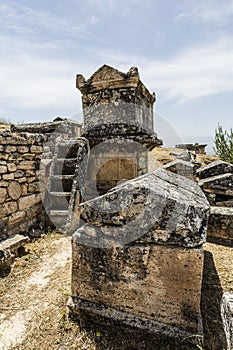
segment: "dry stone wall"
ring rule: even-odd
[[[40,134],[18,133],[13,133],[8,130],[3,130],[0,134],[0,240],[7,238],[19,233],[27,234],[30,229],[38,227],[43,215],[42,204],[39,181],[39,171],[41,155],[43,152],[43,145],[45,141],[45,136]]]

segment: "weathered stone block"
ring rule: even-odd
[[[17,223],[21,222],[25,217],[25,213],[24,211],[20,211],[18,212],[17,212],[9,216],[8,224],[11,225],[15,225]]]
[[[185,161],[180,159],[177,159],[163,166],[164,169],[188,178],[193,179],[195,174],[195,169],[194,165],[190,162]]]
[[[199,249],[188,249],[168,247],[156,245],[150,246],[117,247],[110,249],[95,248],[79,245],[79,236],[73,235],[73,264],[72,295],[81,300],[86,300],[103,306],[103,314],[105,309],[118,310],[124,313],[127,320],[127,313],[135,314],[135,319],[139,318],[158,321],[166,327],[174,325],[189,332],[198,332],[200,313],[200,301],[203,258],[203,251]]]
[[[27,178],[26,177],[22,177],[18,179],[18,183],[22,184],[20,183],[26,183],[27,182]]]
[[[5,174],[7,171],[7,166],[5,165],[0,165],[0,174]]]
[[[43,153],[43,147],[34,145],[30,147],[30,152],[33,153]]]
[[[103,196],[81,203],[79,207],[81,216],[91,226],[99,227],[95,233],[97,236],[95,240],[99,246],[102,240],[104,245],[113,244],[125,244],[140,239],[140,242],[154,242],[192,247],[198,246],[204,242],[207,224],[209,209],[209,205],[205,196],[196,182],[190,180],[162,169],[158,169],[153,172],[132,180],[126,182],[113,189]],[[90,237],[86,234],[82,234],[85,244],[90,244]],[[111,227],[111,233],[101,228],[106,225]]]
[[[231,240],[233,243],[233,208],[221,207],[216,207],[212,206],[208,224],[207,237],[224,239],[227,240]]]
[[[34,182],[29,184],[28,187],[28,193],[36,193],[40,192],[40,185],[38,181],[36,181]]]
[[[33,161],[22,161],[18,164],[17,168],[20,170],[28,170],[35,169],[35,162]]]
[[[76,231],[72,240],[73,251],[72,286],[72,301],[70,305],[72,313],[80,316],[93,314],[119,321],[132,326],[138,326],[144,329],[149,329],[158,334],[165,335],[184,340],[191,337],[195,342],[197,335],[201,335],[200,306],[203,260],[203,252],[201,247],[205,239],[209,208],[207,200],[197,183],[167,171],[161,169],[122,184],[102,196],[79,205],[80,212],[83,218],[87,223]]]
[[[0,187],[8,187],[9,182],[7,181],[0,181]]]
[[[3,174],[2,178],[4,179],[2,180],[7,180],[7,181],[15,179],[14,178],[14,173],[9,173],[11,174]]]
[[[17,203],[13,201],[9,202],[6,202],[0,206],[0,218],[1,218],[12,213],[16,212],[17,208]]]
[[[0,203],[3,203],[4,202],[6,198],[7,192],[6,188],[0,188]]]
[[[26,146],[18,146],[17,149],[18,152],[21,153],[28,153],[29,152],[29,148]]]
[[[214,176],[200,180],[199,183],[200,187],[206,192],[212,192],[218,194],[222,194],[230,196],[233,196],[233,173],[228,173],[220,175]]]
[[[5,249],[10,250],[11,253],[17,254],[18,249],[26,244],[29,240],[29,238],[22,235],[18,235],[18,234],[16,235],[11,237],[5,240],[0,242],[0,247],[1,249]]]
[[[0,160],[8,160],[9,156],[8,154],[0,154]]]
[[[11,153],[16,152],[17,148],[14,146],[6,146],[4,151],[7,153]]]
[[[14,163],[11,163],[7,164],[8,171],[11,172],[15,172],[17,169],[16,165]]]
[[[17,170],[14,175],[14,178],[22,178],[24,175],[24,171],[20,170]]]
[[[227,173],[233,173],[233,166],[231,163],[225,162],[221,160],[217,160],[212,162],[207,165],[202,167],[197,170],[197,176],[201,179],[209,178],[210,177],[219,175]]]
[[[221,303],[221,314],[224,328],[226,336],[227,344],[227,350],[232,350],[233,348],[233,294],[226,292],[228,293],[224,293],[223,296]]]
[[[31,153],[25,153],[27,154],[23,154],[23,158],[26,160],[30,161],[35,159],[35,154]]]
[[[35,194],[31,194],[33,195],[26,196],[19,199],[19,210],[24,210],[30,207],[36,203],[36,199]]]
[[[27,195],[27,185],[26,184],[22,184],[21,187],[21,192],[22,196],[23,196]]]
[[[11,199],[17,200],[21,195],[21,187],[19,183],[15,181],[11,181],[13,182],[10,182],[8,188],[7,187],[8,195],[9,195]]]

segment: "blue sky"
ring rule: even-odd
[[[75,77],[78,72],[89,78],[102,64],[109,64],[126,73],[131,66],[137,66],[142,80],[149,89],[156,92],[157,100],[155,107],[155,126],[161,137],[166,138],[169,131],[164,131],[160,121],[165,120],[180,136],[185,141],[204,140],[213,135],[219,121],[226,130],[232,126],[233,114],[233,0],[224,1],[216,0],[143,0],[85,0],[59,0],[55,1],[35,0],[8,1],[4,0],[0,3],[0,65],[1,69],[0,80],[0,117],[8,118],[15,122],[29,122],[51,120],[58,115],[81,119],[81,95],[75,87]]]

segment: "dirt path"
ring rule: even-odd
[[[76,328],[75,332],[79,331],[76,325],[70,325],[66,315],[66,303],[70,293],[71,261],[71,243],[69,237],[62,237],[58,235],[51,235],[41,239],[37,242],[32,243],[27,246],[28,253],[23,257],[17,259],[9,276],[4,279],[0,280],[0,350],[17,349],[72,349],[72,347],[62,344],[65,338],[62,334],[64,332],[67,334],[72,327]],[[79,339],[83,344],[83,335],[79,332]]]
[[[36,264],[35,271],[30,274],[25,274],[25,276],[18,276],[15,281],[14,288],[11,288],[10,293],[5,295],[4,305],[6,305],[1,316],[0,335],[0,349],[5,350],[22,342],[26,335],[32,323],[38,315],[48,309],[58,293],[58,289],[54,289],[51,294],[51,283],[55,277],[62,269],[67,268],[67,275],[70,276],[70,258],[71,254],[70,241],[69,237],[63,237],[51,243],[50,251],[51,255],[43,255],[39,260],[39,264]]]

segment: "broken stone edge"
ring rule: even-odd
[[[232,350],[233,348],[233,293],[226,292],[223,295],[221,303],[221,315],[224,329],[226,337],[227,343],[227,350]]]
[[[104,319],[104,322],[109,323],[116,322],[120,324],[137,329],[141,331],[148,331],[159,337],[160,336],[169,338],[187,345],[197,345],[202,343],[203,335],[202,329],[200,330],[198,335],[195,335],[178,327],[165,324],[160,322],[139,317],[132,314],[117,310],[117,309],[101,304],[88,301],[80,298],[74,297],[70,297],[67,303],[68,308],[73,317],[77,317],[77,319],[87,319],[91,316],[99,318]],[[201,319],[199,324],[202,324]]]

